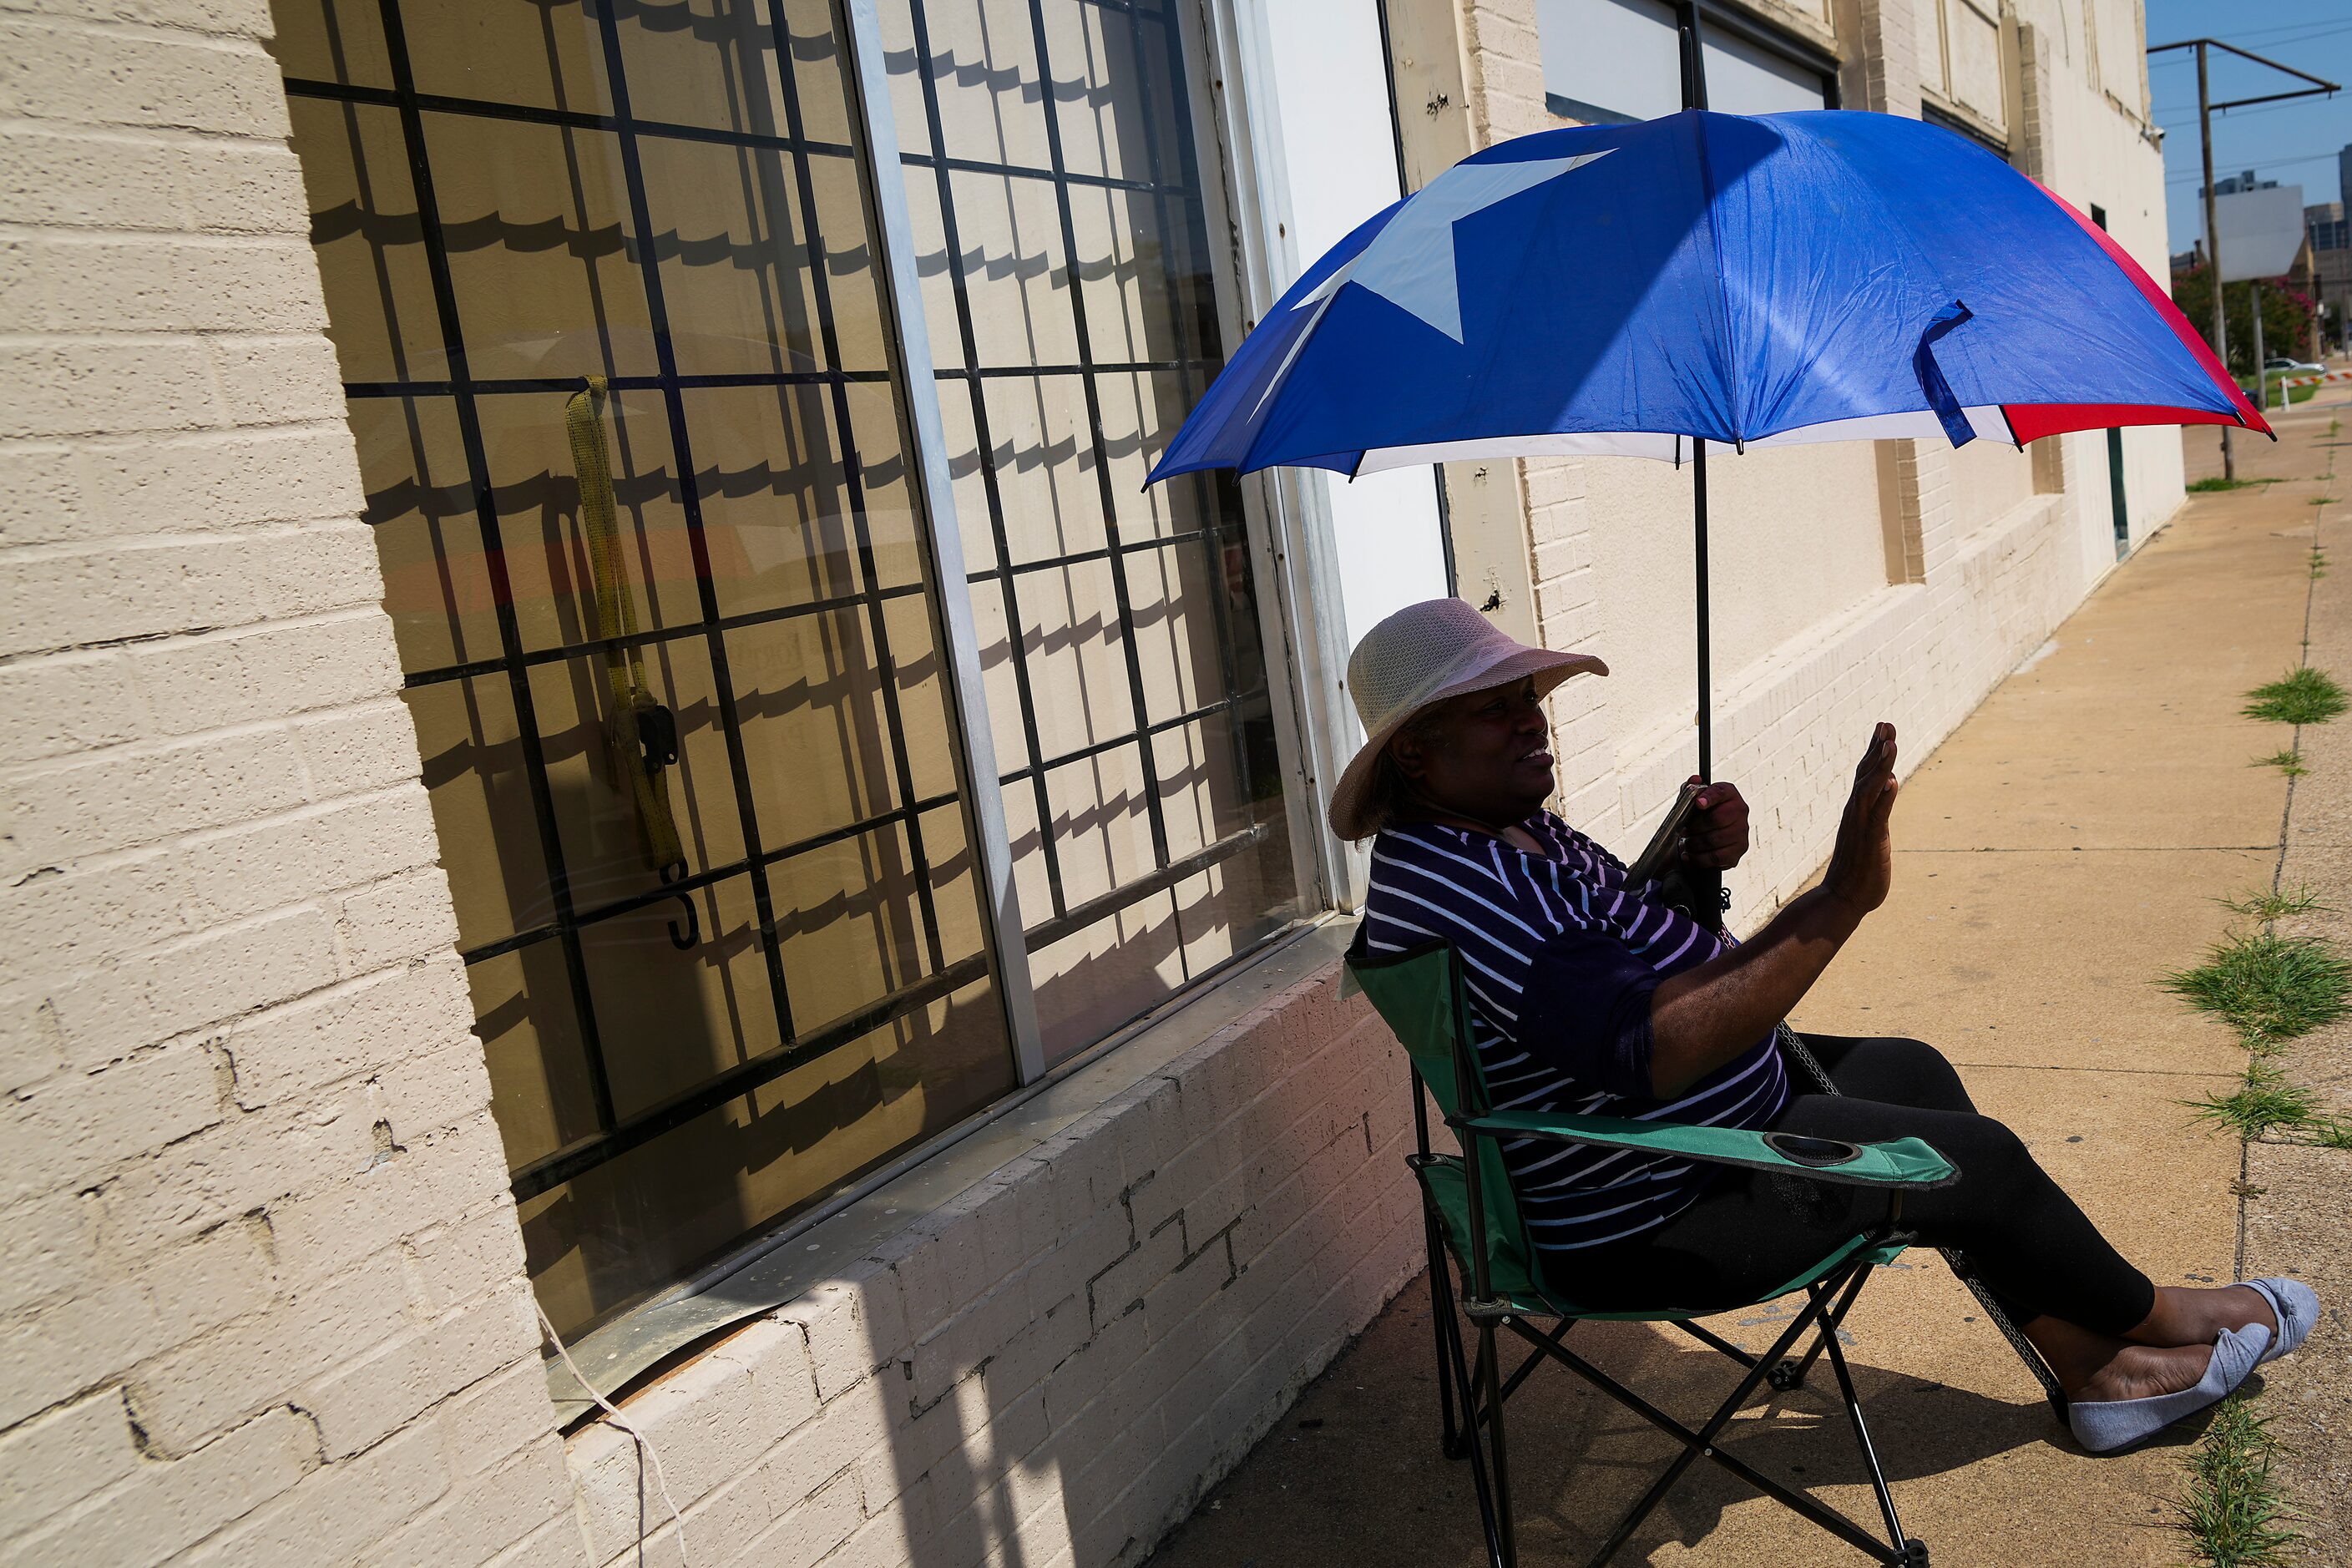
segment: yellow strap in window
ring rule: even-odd
[[[634,638],[638,629],[634,600],[620,560],[615,499],[602,414],[609,394],[604,377],[589,376],[585,390],[567,401],[566,426],[578,485],[581,517],[591,559],[599,637],[606,641],[604,656],[614,710],[607,734],[618,773],[631,780],[642,842],[650,865],[667,881],[685,873],[685,858],[659,759],[648,755],[642,740],[641,714],[659,706],[646,684],[642,649],[633,641],[616,645],[614,639]]]

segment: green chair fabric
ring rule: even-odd
[[[1541,1304],[1520,1309],[1559,1316],[1639,1321],[1679,1321],[1751,1303],[1727,1303],[1699,1310],[1664,1302],[1651,1311],[1599,1313],[1579,1309],[1566,1282],[1550,1280],[1528,1233],[1499,1146],[1505,1138],[1536,1137],[1622,1148],[1716,1164],[1781,1172],[1816,1181],[1892,1189],[1930,1189],[1957,1180],[1958,1171],[1926,1142],[1911,1138],[1855,1146],[1853,1157],[1827,1165],[1790,1157],[1764,1131],[1608,1117],[1493,1111],[1469,1026],[1469,1015],[1456,956],[1449,944],[1436,941],[1393,958],[1374,958],[1360,947],[1348,959],[1349,973],[1399,1038],[1469,1155],[1479,1160],[1480,1206],[1486,1221],[1487,1266],[1492,1292]],[[1467,1174],[1459,1158],[1439,1157],[1420,1163],[1421,1177],[1445,1224],[1447,1240],[1465,1272],[1472,1259]],[[1815,1283],[1865,1247],[1869,1239],[1857,1233],[1803,1273],[1758,1300],[1768,1301]],[[1889,1262],[1904,1249],[1880,1248]]]
[[[1898,1245],[1869,1247],[1867,1237],[1855,1235],[1797,1277],[1777,1286],[1751,1301],[1697,1307],[1664,1306],[1637,1311],[1591,1311],[1545,1291],[1521,1260],[1498,1245],[1501,1238],[1490,1213],[1488,1268],[1491,1296],[1504,1301],[1510,1310],[1528,1315],[1622,1321],[1685,1321],[1769,1301],[1816,1284],[1866,1250],[1867,1262],[1883,1265],[1896,1260],[1906,1248]],[[1417,1165],[1417,1173],[1439,1215],[1449,1250],[1466,1270],[1470,1249],[1470,1216],[1466,1178],[1458,1156],[1435,1155]]]

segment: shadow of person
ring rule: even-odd
[[[1152,1568],[1411,1562],[1433,1568],[1472,1568],[1486,1562],[1469,1467],[1441,1457],[1426,1275],[1406,1288],[1152,1557]],[[1906,1532],[1937,1549],[2001,1539],[2007,1526],[1987,1504],[1987,1487],[2014,1490],[2019,1467],[2089,1466],[2021,1372],[2015,1398],[1993,1397],[1863,1360],[1848,1347],[1848,1365]],[[1522,1563],[1582,1563],[1682,1450],[1681,1443],[1563,1368],[1541,1365],[1508,1404],[1509,1476]],[[1853,1550],[1704,1458],[1690,1466],[1612,1562],[1634,1563],[1703,1561],[1843,1562]],[[1884,1527],[1826,1359],[1797,1391],[1757,1390],[1726,1426],[1718,1446],[1768,1477],[1809,1494],[1876,1537]],[[1578,1352],[1687,1426],[1698,1426],[1738,1382],[1739,1369],[1717,1352],[1660,1325],[1585,1322],[1568,1336]],[[2105,1479],[2089,1488],[2069,1481],[2085,1528],[2102,1527],[2118,1505],[2136,1514],[2155,1499],[2118,1498]],[[2187,1423],[2158,1440],[2157,1448],[2191,1443],[2201,1423]],[[1507,1352],[1505,1369],[1517,1366],[1524,1347]]]

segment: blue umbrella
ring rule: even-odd
[[[1966,139],[1922,121],[1865,111],[1805,111],[1748,117],[1694,110],[1652,121],[1561,129],[1505,142],[1472,156],[1361,226],[1316,262],[1246,338],[1152,470],[1152,481],[1202,469],[1305,466],[1354,474],[1469,458],[1618,453],[1697,463],[1701,773],[1709,772],[1705,542],[1706,443],[1746,447],[1851,438],[2033,439],[2067,431],[2141,424],[2267,425],[2165,293],[2105,233],[2041,185]]]
[[[1899,436],[2022,442],[2065,431],[2143,423],[2267,426],[2161,289],[2108,237],[2045,189],[1966,139],[1919,121],[1862,111],[1808,111],[1747,117],[1693,110],[1651,121],[1542,132],[1482,151],[1355,230],[1315,264],[1247,338],[1152,471],[1154,480],[1202,468],[1303,465],[1353,474],[1465,458],[1614,453],[1686,460],[1696,439],[1745,446]]]

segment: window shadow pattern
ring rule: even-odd
[[[1145,491],[1147,465],[1223,363],[1209,233],[1179,19],[1174,5],[1101,0],[882,0],[879,15],[976,619],[1047,1060],[1063,1059],[1300,915],[1241,493],[1231,475],[1199,475]]]
[[[533,1274],[560,1329],[579,1332],[1009,1089],[1015,1071],[982,947],[972,835],[957,784],[954,728],[879,299],[857,142],[833,12],[820,0],[279,0],[279,48],[373,525]],[[673,737],[655,785],[675,814],[682,860],[650,864],[625,757],[616,754],[607,665],[634,653]],[[565,411],[594,376],[602,385],[619,578],[598,581]],[[607,597],[625,594],[635,629],[616,635]]]
[[[583,1333],[986,1106],[1020,1076],[983,942],[982,847],[968,806],[939,595],[970,595],[1048,1063],[1066,1058],[1283,930],[1301,914],[1241,492],[1222,474],[1144,492],[1146,465],[1222,363],[1207,216],[1174,9],[1118,0],[885,0],[880,8],[968,582],[933,582],[879,265],[863,121],[832,0],[276,0],[278,51],[374,533],[533,1279],[561,1331]],[[573,411],[593,384],[601,476],[587,479]],[[650,713],[618,699],[623,665]]]

